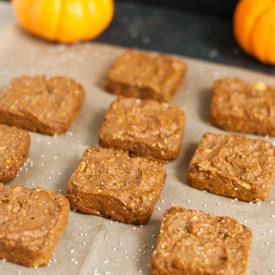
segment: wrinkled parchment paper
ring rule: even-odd
[[[187,124],[181,154],[177,160],[167,165],[168,175],[165,186],[150,222],[142,227],[117,223],[103,218],[71,212],[68,225],[49,266],[32,269],[9,263],[0,260],[0,274],[54,274],[58,275],[91,274],[150,274],[150,259],[163,212],[171,205],[200,209],[206,212],[233,217],[253,229],[253,245],[249,265],[248,274],[272,274],[275,270],[275,186],[266,202],[253,205],[190,188],[186,180],[186,168],[198,142],[205,131],[222,132],[208,123],[208,114],[211,86],[214,79],[227,75],[240,77],[253,81],[261,80],[275,85],[275,80],[268,76],[187,58],[189,69],[185,83],[181,86],[173,101],[183,108],[187,116]],[[0,87],[6,85],[11,78],[25,74],[63,75],[72,77],[83,84],[87,93],[84,107],[71,129],[65,136],[49,137],[37,134],[31,134],[32,142],[28,161],[18,176],[11,184],[18,183],[30,187],[38,185],[63,194],[70,176],[87,146],[97,144],[97,136],[105,111],[115,97],[103,91],[102,82],[106,70],[122,49],[115,47],[93,43],[70,46],[54,45],[29,36],[17,28],[9,6],[2,4],[0,8]]]

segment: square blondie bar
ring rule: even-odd
[[[28,132],[24,130],[0,124],[0,182],[6,182],[10,181],[16,177],[17,173],[20,168],[24,163],[28,156],[30,144],[30,136]]]
[[[267,197],[272,186],[275,175],[275,147],[270,143],[265,141],[253,139],[236,135],[225,135],[208,133],[203,136],[189,165],[188,178],[191,186],[200,189],[204,189],[217,194],[239,199],[245,201],[252,201],[263,200]]]
[[[214,84],[212,99],[210,110],[210,119],[213,124],[223,129],[230,131],[234,131],[246,133],[252,133],[262,135],[268,135],[275,136],[275,88],[267,85],[261,82],[251,83],[235,78],[225,78],[216,81]]]
[[[252,240],[252,232],[245,226],[240,224],[235,220],[228,217],[221,217],[194,210],[173,207],[166,212],[162,220],[160,232],[151,262],[153,275],[196,274],[229,274],[236,275],[245,274]]]
[[[84,99],[84,91],[81,85],[69,78],[63,77],[52,77],[48,78],[43,76],[25,76],[13,79],[8,87],[6,87],[0,97],[0,123],[25,129],[36,132],[52,135],[65,133],[68,129],[80,110]]]
[[[43,265],[47,265],[57,245],[67,223],[69,211],[69,202],[64,196],[49,192],[41,188],[31,189],[20,186],[13,186],[11,187],[0,185],[0,258],[11,262],[20,264],[31,267]]]
[[[124,98],[120,97],[111,104],[105,116],[104,121],[99,136],[99,142],[102,147],[111,147],[128,151],[134,154],[154,159],[167,161],[175,159],[179,154],[183,136],[185,120],[184,112],[177,106],[173,104],[162,103],[152,100],[145,100],[130,98]]]
[[[144,98],[153,99],[161,101],[167,101],[172,98],[181,82],[187,70],[187,65],[182,60],[165,55],[155,55],[141,52],[134,50],[126,50],[114,63],[108,73],[106,81],[106,89],[110,92],[119,95],[130,97]]]
[[[72,209],[76,209],[84,213],[106,217],[125,223],[140,224],[145,224],[150,218],[160,194],[166,178],[166,173],[163,164],[156,161],[149,160],[139,157],[132,157],[125,151],[96,147],[91,147],[86,150],[80,162],[80,163],[71,177],[67,189],[67,195]]]

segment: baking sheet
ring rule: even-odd
[[[163,212],[172,205],[198,209],[219,215],[228,215],[249,226],[253,232],[253,245],[249,265],[248,274],[275,274],[275,187],[268,198],[264,203],[251,204],[234,200],[190,188],[186,180],[186,169],[189,161],[202,134],[208,131],[215,132],[223,132],[208,124],[208,110],[213,79],[227,75],[240,77],[252,81],[260,80],[275,85],[275,81],[272,77],[216,64],[185,58],[190,68],[185,82],[180,88],[173,101],[180,105],[187,115],[187,124],[181,153],[177,160],[167,165],[168,175],[165,186],[150,222],[143,227],[122,224],[98,217],[85,215],[74,212],[70,213],[69,222],[62,239],[49,266],[32,269],[9,263],[0,260],[0,274],[71,274],[150,274],[150,260]],[[69,178],[85,149],[90,145],[96,145],[98,132],[106,109],[115,97],[103,91],[102,82],[106,70],[123,49],[100,44],[91,43],[69,46],[56,45],[33,38],[20,31],[15,25],[9,5],[0,4],[0,87],[6,85],[11,78],[24,74],[66,75],[74,78],[83,84],[86,90],[86,98],[84,107],[68,134],[56,137],[49,137],[37,134],[31,134],[32,141],[29,159],[17,178],[10,184],[19,183],[30,187],[38,185],[56,192],[64,192]]]

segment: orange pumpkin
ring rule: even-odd
[[[262,62],[270,64],[275,64],[275,0],[240,0],[236,8],[234,16],[234,31],[236,39],[241,47],[249,54],[255,57]]]
[[[114,5],[113,0],[14,0],[12,2],[16,17],[23,29],[33,34],[51,41],[55,41],[65,43],[73,43],[79,41],[92,39],[96,37],[105,30],[112,20],[114,9]]]

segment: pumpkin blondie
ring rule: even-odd
[[[0,125],[0,182],[7,182],[15,178],[19,169],[24,163],[28,155],[30,144],[30,136],[27,131],[4,125]]]
[[[268,142],[235,135],[225,135],[208,133],[203,136],[189,165],[188,176],[189,181],[192,186],[199,189],[205,189],[213,193],[230,197],[237,198],[244,201],[252,201],[263,200],[267,197],[272,186],[275,175],[275,149],[273,145]]]
[[[141,52],[134,50],[126,50],[113,64],[107,76],[106,83],[106,88],[109,92],[127,97],[148,98],[166,102],[172,98],[181,82],[187,70],[187,65],[182,60],[165,55],[155,55]]]
[[[90,147],[85,152],[78,166],[70,179],[67,189],[67,195],[72,209],[76,209],[84,213],[106,217],[125,223],[140,224],[145,224],[150,218],[160,194],[166,178],[166,173],[163,164],[156,161],[149,160],[139,157],[132,157],[125,151],[96,147]]]
[[[30,189],[22,186],[6,186],[0,185],[0,216],[1,220],[0,227],[0,258],[12,262],[31,267],[43,265],[47,265],[58,243],[67,222],[69,211],[69,205],[68,201],[64,196],[49,192],[41,188]]]
[[[247,227],[239,223],[235,220],[225,216],[223,217],[207,214],[201,211],[172,207],[165,214],[162,220],[160,231],[155,250],[151,262],[153,275],[194,274],[229,274],[236,275],[245,274],[247,267],[249,253],[252,241],[252,233]]]
[[[111,147],[128,151],[134,154],[150,158],[162,160],[166,161],[175,159],[179,153],[182,141],[185,121],[185,116],[183,111],[177,106],[173,104],[162,103],[152,100],[145,100],[130,98],[124,98],[120,97],[111,104],[105,116],[104,121],[99,136],[99,142],[102,147]]]
[[[268,135],[275,136],[275,88],[267,85],[261,82],[251,83],[235,78],[226,78],[215,81],[214,85],[210,111],[210,119],[213,124],[223,129],[230,131],[234,131],[246,133],[252,133],[262,135]]]
[[[69,78],[61,77],[52,77],[48,78],[43,76],[24,76],[13,79],[8,87],[6,87],[0,97],[0,123],[1,123],[26,129],[32,131],[51,135],[65,133],[77,115],[83,103],[84,97],[84,91],[81,85]]]

